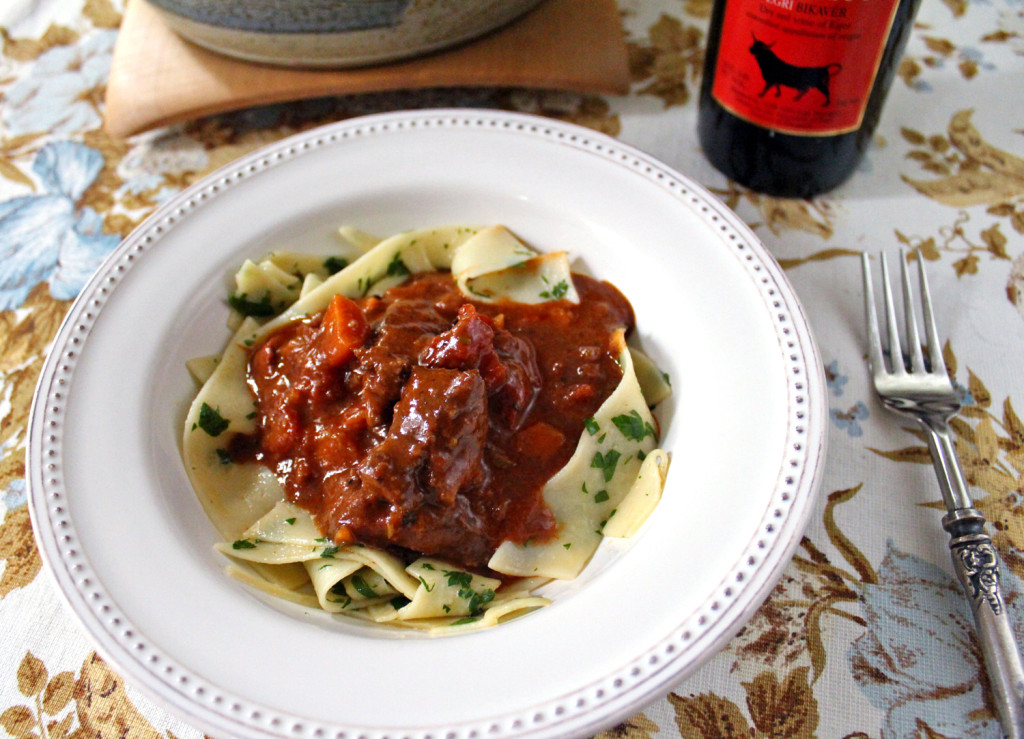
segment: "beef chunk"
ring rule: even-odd
[[[472,304],[464,304],[459,310],[458,319],[453,327],[437,336],[420,354],[419,360],[424,366],[460,369],[477,369],[482,376],[492,403],[508,429],[514,430],[527,412],[541,384],[540,374],[533,348],[528,342],[497,326],[493,320],[478,313]]]
[[[359,362],[353,382],[357,383],[359,394],[367,413],[368,422],[371,427],[389,423],[391,408],[399,398],[412,366],[416,364],[418,354],[430,339],[450,325],[450,321],[441,316],[429,300],[409,300],[388,305],[371,343],[356,352]]]
[[[386,438],[371,450],[360,471],[364,486],[376,489],[394,505],[415,506],[421,499],[433,505],[451,506],[461,488],[480,483],[481,462],[487,430],[487,411],[484,384],[478,372],[414,367],[394,410],[393,419]]]

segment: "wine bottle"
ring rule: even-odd
[[[703,151],[713,165],[731,179],[754,190],[781,197],[810,197],[836,187],[851,175],[867,149],[908,38],[920,0],[715,0],[710,23],[699,107],[698,132]]]

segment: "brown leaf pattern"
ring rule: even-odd
[[[817,706],[808,678],[809,668],[798,668],[785,675],[781,681],[776,673],[765,671],[749,682],[742,684],[747,692],[747,703],[755,728],[761,735],[769,737],[791,737],[795,739],[810,739],[816,735],[818,717]]]
[[[642,712],[633,716],[626,721],[608,730],[595,735],[595,739],[654,739],[660,730],[658,726]]]
[[[835,222],[838,216],[833,205],[828,198],[824,197],[813,200],[802,200],[779,198],[757,193],[731,182],[725,188],[713,187],[712,191],[730,207],[736,209],[745,201],[758,210],[761,220],[750,224],[755,230],[766,226],[774,235],[780,235],[788,231],[802,231],[826,241],[834,235]],[[846,250],[840,249],[821,250],[817,255],[799,261],[824,261],[845,255]]]
[[[977,57],[972,48],[965,46],[958,46],[952,39],[924,31],[921,35],[925,53],[916,55],[908,51],[902,60],[898,72],[898,77],[911,88],[919,83],[923,72],[930,68],[945,68],[956,69],[961,80],[971,80],[976,78],[981,72]],[[943,0],[944,4],[955,18],[965,15],[968,5],[967,0]],[[990,41],[1004,43],[1008,39],[991,36]],[[944,28],[928,30],[947,30]]]
[[[677,18],[662,14],[657,22],[649,27],[647,40],[629,42],[631,71],[634,82],[639,83],[638,94],[655,96],[660,99],[665,107],[684,106],[691,98],[691,88],[699,78],[703,63],[703,32],[696,26],[685,24]]]
[[[87,657],[78,674],[66,671],[51,676],[42,660],[27,651],[16,669],[17,686],[26,703],[9,707],[0,714],[0,725],[13,737],[45,737],[59,739],[163,739],[163,735],[152,727],[128,698],[120,680],[94,652]]]
[[[682,696],[672,693],[667,697],[675,712],[677,726],[681,736],[696,739],[747,739],[751,736],[750,724],[738,706],[728,699],[712,694],[705,694]]]
[[[675,712],[676,723],[681,735],[689,739],[746,739],[750,737],[771,737],[775,739],[811,739],[817,736],[818,710],[808,678],[808,668],[798,668],[783,674],[782,678],[774,671],[762,671],[753,679],[741,684],[746,693],[745,703],[750,716],[749,720],[738,705],[724,697],[710,693],[684,696],[673,693],[667,697]]]
[[[896,231],[900,243],[920,249],[925,258],[935,262],[942,252],[956,255],[952,265],[958,276],[976,275],[983,261],[1008,261],[1012,258],[1008,250],[1008,232],[1024,235],[1024,159],[988,143],[972,121],[973,111],[965,108],[952,116],[945,134],[927,134],[908,128],[903,128],[902,137],[913,147],[907,156],[927,172],[936,175],[935,179],[917,179],[903,174],[903,180],[923,195],[939,203],[959,209],[952,225],[941,228],[938,236],[908,236]],[[986,206],[985,214],[1000,220],[970,229],[968,225],[975,218],[973,206]],[[1012,274],[1006,290],[1010,301],[1016,305],[1017,296],[1015,279]]]
[[[10,398],[9,411],[0,418],[0,449],[4,450],[0,460],[0,489],[8,489],[13,482],[24,478],[24,431],[27,426],[28,413],[38,374],[41,368],[47,346],[56,332],[67,306],[51,298],[45,288],[37,287],[29,296],[22,311],[0,311],[0,385],[0,390]],[[8,511],[0,524],[0,557],[5,563],[0,576],[0,598],[31,583],[41,568],[41,562],[35,545],[27,507],[23,505]]]
[[[97,655],[92,654],[83,665],[74,690],[75,708],[80,727],[89,735],[104,739],[158,739],[162,736],[150,725],[126,695],[122,681]]]
[[[0,532],[0,556],[5,562],[3,573],[0,577],[0,598],[8,595],[12,590],[29,585],[41,569],[41,561],[36,549],[27,507],[23,506],[8,512]]]

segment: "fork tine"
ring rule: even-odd
[[[923,317],[931,367],[931,372],[948,375],[942,353],[942,348],[934,318],[930,291],[924,266],[924,261],[919,255],[918,264],[919,280],[923,310]]]
[[[907,342],[911,361],[911,371],[917,373],[925,373],[926,369],[922,353],[914,302],[913,292],[906,257],[904,250],[900,249],[899,254],[901,266],[901,274],[904,299],[904,305]]]
[[[881,341],[875,303],[875,298],[872,281],[869,258],[867,253],[861,253],[863,284],[863,289],[865,305],[865,316],[868,333],[868,342],[869,360],[872,370],[876,374],[884,374],[886,370],[881,345]]]
[[[881,253],[881,262],[883,285],[883,290],[891,366],[894,375],[906,374],[906,368],[903,360],[902,349],[899,334],[899,328],[896,316],[887,262],[885,254]]]

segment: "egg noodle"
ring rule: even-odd
[[[379,294],[422,272],[450,271],[460,291],[473,301],[535,303],[552,300],[579,301],[566,252],[538,253],[500,225],[480,228],[451,226],[411,230],[381,240],[350,227],[340,229],[351,263],[335,257],[277,252],[258,262],[246,261],[235,274],[233,334],[222,355],[195,359],[188,366],[200,386],[184,422],[183,459],[195,493],[223,540],[214,546],[229,558],[228,573],[264,592],[309,607],[379,623],[452,633],[493,625],[549,604],[542,587],[552,580],[571,580],[580,573],[605,537],[627,537],[635,533],[660,500],[670,456],[658,446],[657,423],[649,410],[671,393],[666,378],[645,355],[627,345],[622,330],[614,336],[622,379],[589,420],[570,459],[542,488],[543,500],[557,523],[555,536],[543,541],[501,542],[486,566],[501,579],[463,570],[436,557],[420,556],[412,562],[373,546],[327,539],[307,510],[288,499],[278,475],[262,463],[233,461],[227,451],[232,437],[258,433],[253,394],[247,381],[250,349],[283,325],[325,311],[336,294],[354,299]]]

